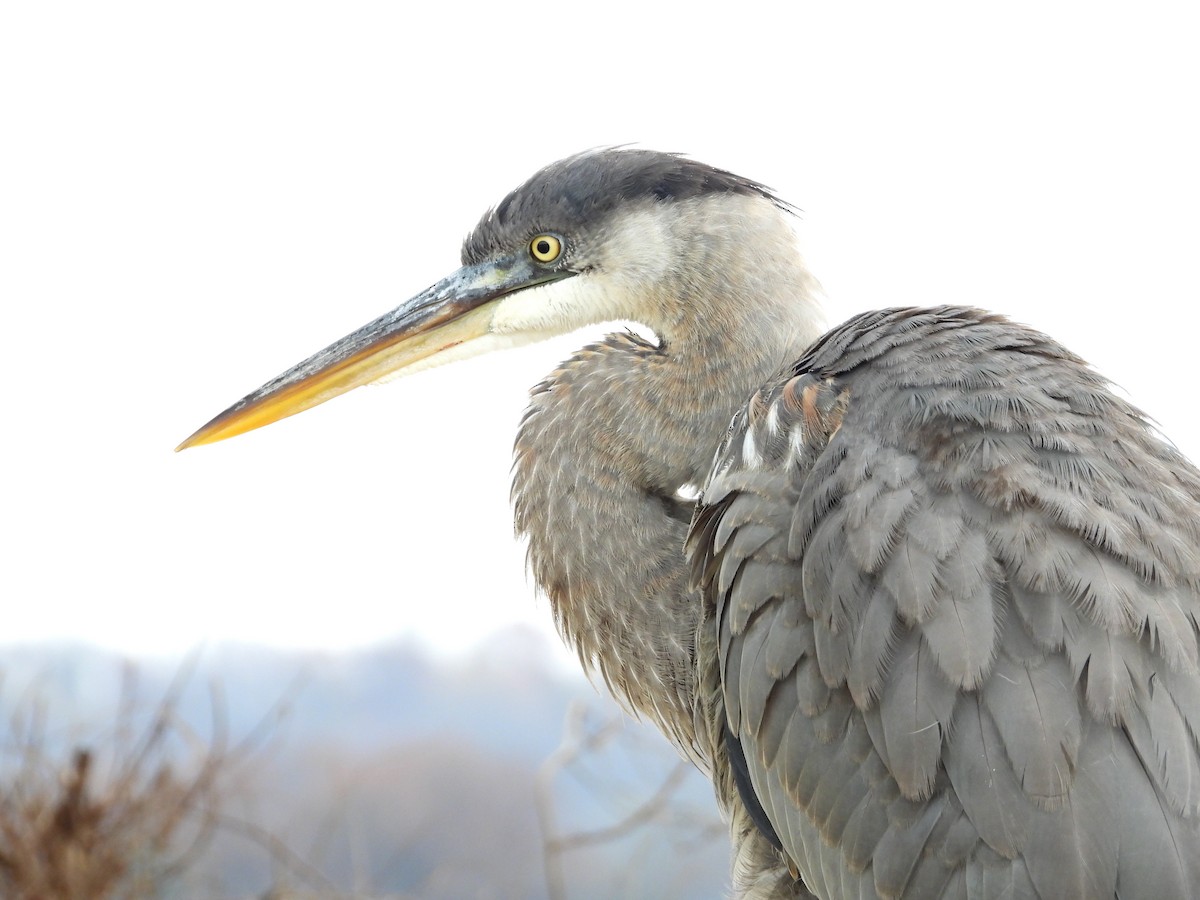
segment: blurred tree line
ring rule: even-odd
[[[132,664],[84,647],[0,651],[2,722],[0,726],[0,896],[7,898],[335,898],[505,898],[712,897],[727,889],[728,844],[707,783],[648,728],[631,722],[587,685],[554,671],[516,635],[490,645],[468,660],[445,663],[411,645],[392,644],[351,656],[289,655],[255,648],[222,648],[182,662]]]

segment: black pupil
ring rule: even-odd
[[[542,239],[537,242],[536,249],[540,255],[549,255],[551,248],[551,246],[548,240]]]

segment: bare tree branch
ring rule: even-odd
[[[555,802],[555,784],[558,777],[618,738],[623,733],[624,721],[620,715],[611,717],[597,727],[588,728],[586,704],[579,699],[569,706],[565,717],[563,738],[559,746],[540,767],[535,783],[535,802],[543,840],[543,869],[548,894],[551,900],[564,900],[567,896],[564,857],[566,853],[619,840],[652,823],[664,820],[676,793],[692,770],[690,763],[681,759],[677,761],[650,796],[615,822],[600,828],[562,834]]]

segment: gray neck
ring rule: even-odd
[[[513,491],[517,531],[528,536],[530,566],[539,585],[548,594],[560,630],[589,670],[598,670],[612,691],[633,710],[652,719],[685,750],[693,745],[694,643],[701,605],[690,589],[682,552],[692,506],[676,496],[681,486],[702,484],[732,415],[760,385],[792,359],[819,333],[812,283],[792,245],[789,253],[754,271],[756,284],[736,283],[720,296],[691,296],[687,302],[714,308],[713,316],[691,317],[692,331],[683,331],[675,321],[650,322],[663,339],[658,347],[629,335],[614,335],[577,353],[536,388],[516,441]]]

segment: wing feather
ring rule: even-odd
[[[997,853],[1008,859],[1015,858],[1024,848],[1028,840],[1029,823],[1034,810],[1009,762],[1000,734],[990,714],[974,695],[963,699],[956,713],[953,737],[944,761],[948,779],[971,825],[975,840],[981,839]]]
[[[923,800],[930,795],[939,769],[943,739],[948,729],[958,693],[936,665],[933,654],[918,630],[912,630],[900,642],[896,650],[892,678],[885,685],[879,705],[891,771],[905,797]]]
[[[732,425],[697,508],[688,546],[719,668],[720,705],[745,750],[750,783],[786,852],[814,893],[832,900],[854,897],[925,898],[1187,897],[1200,871],[1200,473],[1152,434],[1141,417],[1077,359],[1045,337],[994,316],[960,308],[882,311],[854,319],[814,345],[789,373],[762,390]]]
[[[889,668],[901,630],[901,626],[894,601],[889,592],[876,585],[862,613],[854,639],[846,680],[848,688],[857,706],[864,709],[873,705],[881,693],[884,679]]]
[[[1038,665],[1022,664],[1005,656],[998,661],[981,693],[983,703],[995,724],[997,734],[1023,792],[1043,808],[1052,808],[1064,800],[1072,788],[1081,738],[1081,716],[1073,678],[1064,657],[1056,654]]]
[[[977,687],[990,668],[995,650],[998,618],[1005,607],[995,594],[1000,583],[996,566],[983,534],[976,529],[963,533],[952,555],[945,559],[938,587],[942,597],[922,625],[922,633],[942,673],[956,686],[968,690]]]

